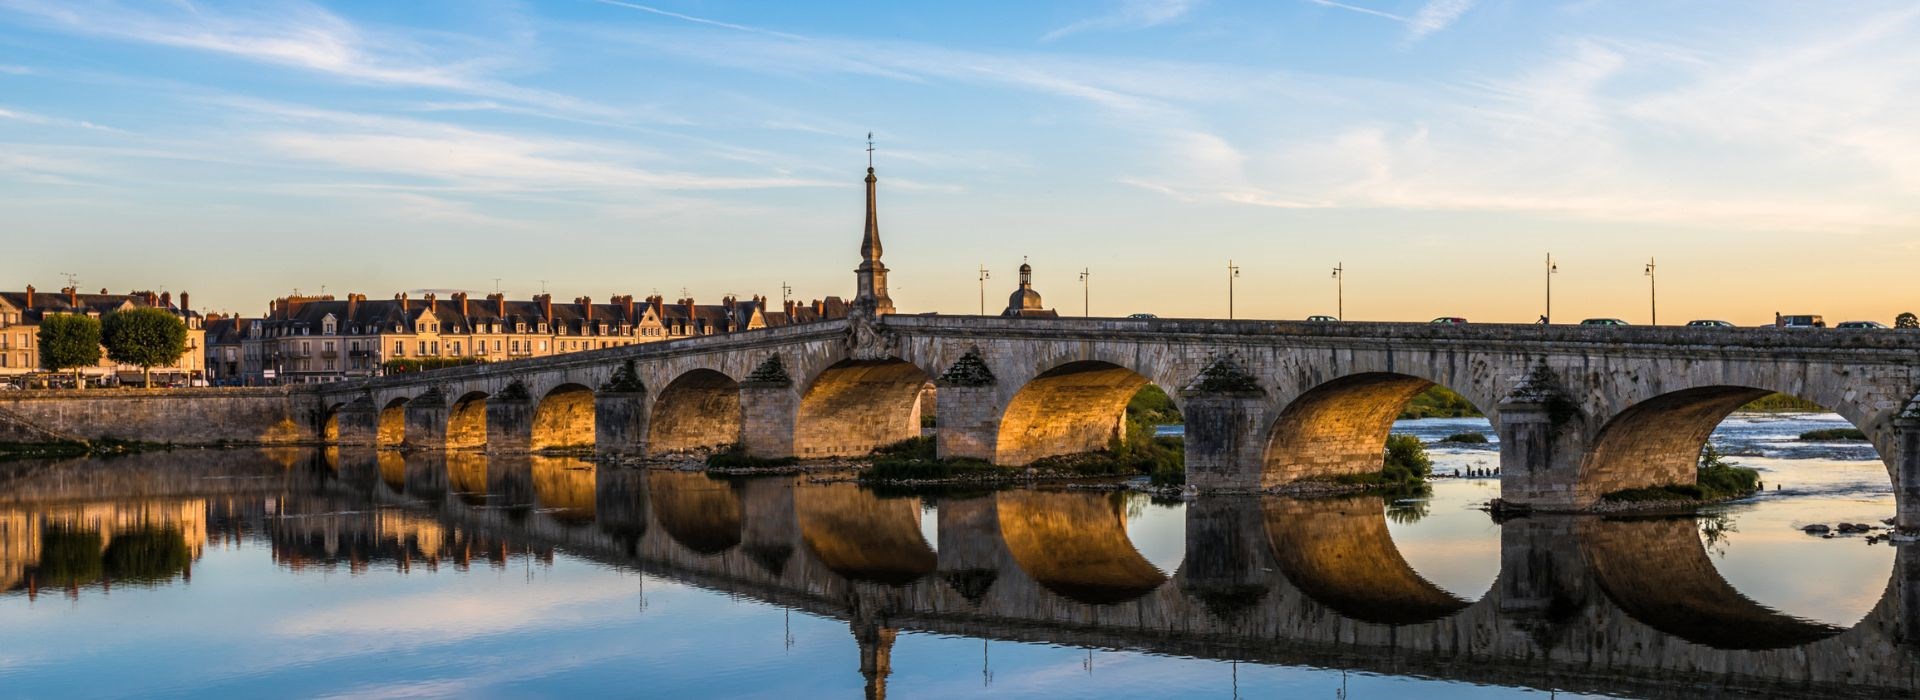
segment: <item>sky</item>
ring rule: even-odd
[[[525,296],[693,295],[852,296],[870,131],[893,299],[902,312],[977,313],[983,265],[987,311],[1003,308],[1023,258],[1035,265],[1035,287],[1064,314],[1226,317],[1231,260],[1235,316],[1290,319],[1342,310],[1349,320],[1532,321],[1542,313],[1550,252],[1555,321],[1607,316],[1648,323],[1656,284],[1660,321],[1770,322],[1775,311],[1884,321],[1920,303],[1920,2],[1525,0],[1100,0],[940,3],[593,0],[392,2],[0,0],[0,288],[59,289],[70,272],[83,288],[190,290],[198,309],[260,314],[274,295],[462,289]]]

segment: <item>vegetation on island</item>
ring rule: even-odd
[[[42,319],[37,336],[42,367],[53,372],[73,370],[76,388],[83,386],[80,369],[97,365],[102,357],[100,321],[89,316],[77,314],[51,314]]]
[[[1404,420],[1434,418],[1479,417],[1485,415],[1463,396],[1443,386],[1434,385],[1413,397],[1403,409],[1398,419]]]
[[[1703,446],[1700,456],[1696,482],[1692,484],[1672,484],[1615,491],[1604,495],[1602,499],[1609,502],[1708,502],[1734,499],[1751,495],[1760,489],[1761,481],[1757,470],[1738,466],[1726,460],[1710,441]]]
[[[1444,443],[1467,444],[1486,444],[1490,441],[1484,433],[1473,431],[1469,432],[1455,433],[1444,438],[1440,442]]]
[[[735,443],[709,454],[704,462],[709,470],[756,469],[792,466],[799,461],[796,457],[768,458],[756,457],[748,454],[743,445]]]
[[[1819,413],[1828,412],[1827,408],[1811,401],[1783,393],[1773,393],[1750,402],[1740,407],[1739,412],[1810,412]]]
[[[434,370],[485,363],[484,359],[476,357],[428,357],[424,358],[396,358],[382,363],[383,370],[388,374],[396,374]]]
[[[1432,461],[1419,437],[1411,434],[1393,434],[1387,439],[1382,469],[1378,472],[1343,475],[1334,478],[1335,483],[1368,487],[1372,490],[1379,490],[1397,494],[1413,494],[1424,493],[1429,487],[1428,480],[1432,474]]]
[[[144,307],[123,310],[107,314],[100,323],[100,336],[108,358],[119,364],[141,367],[145,387],[152,388],[151,369],[156,366],[170,365],[178,361],[186,351],[187,329],[185,323],[172,313],[159,308]]]
[[[1799,435],[1799,440],[1804,441],[1866,441],[1868,438],[1862,430],[1855,428],[1838,428],[1834,429],[1825,429],[1806,432]]]

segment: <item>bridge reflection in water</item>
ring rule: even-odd
[[[92,463],[14,479],[0,497],[0,579],[9,590],[36,589],[53,564],[31,545],[39,528],[139,527],[186,534],[177,546],[197,557],[206,540],[242,531],[267,532],[275,560],[288,568],[463,567],[520,552],[551,560],[554,552],[845,621],[855,637],[870,696],[884,695],[893,641],[900,630],[1591,692],[1677,697],[1713,692],[1784,696],[1880,697],[1910,693],[1920,666],[1920,555],[1901,548],[1879,605],[1847,629],[1791,618],[1744,597],[1715,571],[1692,520],[1531,517],[1500,523],[1500,572],[1490,588],[1474,601],[1443,590],[1414,571],[1390,538],[1382,499],[1205,498],[1186,505],[1186,557],[1173,572],[1154,567],[1127,539],[1127,509],[1114,493],[1006,491],[938,498],[936,544],[922,535],[920,498],[884,497],[849,484],[812,484],[794,477],[721,480],[697,473],[601,468],[565,458],[331,449],[278,460],[213,459],[191,471],[175,463]],[[165,507],[87,510],[86,500],[161,504]],[[182,504],[206,506],[208,515],[182,514]]]

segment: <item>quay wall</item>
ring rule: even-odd
[[[319,437],[312,393],[283,387],[265,388],[109,389],[17,391],[0,392],[0,442],[39,443],[62,439],[93,440],[109,439],[189,445],[214,444],[294,444],[318,442]]]

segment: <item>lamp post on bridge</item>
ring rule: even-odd
[[[1344,272],[1343,263],[1337,262],[1335,267],[1332,270],[1332,276],[1336,281],[1337,296],[1336,319],[1344,322],[1344,293],[1343,289],[1344,279]]]
[[[1240,269],[1230,258],[1227,268],[1229,272],[1229,318],[1231,321],[1234,317],[1234,280],[1239,277]]]
[[[1657,318],[1657,308],[1656,265],[1654,259],[1650,257],[1644,268],[1644,274],[1649,280],[1650,306],[1650,325],[1658,325]]]
[[[1551,284],[1553,275],[1557,273],[1557,266],[1550,252],[1546,255],[1545,288],[1545,312],[1541,318],[1542,325],[1551,324],[1551,305],[1552,299]]]
[[[984,284],[986,280],[990,279],[990,271],[982,264],[979,268],[978,272],[979,292],[979,314],[985,316],[985,301]]]
[[[1083,285],[1083,317],[1090,317],[1090,268],[1084,268],[1078,277]]]

